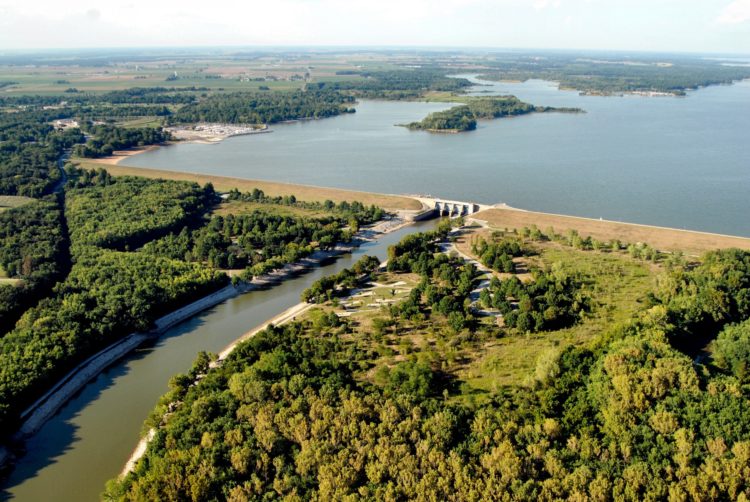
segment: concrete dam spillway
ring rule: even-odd
[[[445,216],[452,217],[469,216],[482,210],[487,209],[492,206],[484,205],[472,202],[450,200],[438,198],[417,196],[416,198],[427,208],[432,209],[431,216]]]

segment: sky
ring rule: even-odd
[[[0,0],[0,50],[48,48],[97,48],[101,47],[314,45],[319,46],[411,46],[588,49],[649,51],[710,52],[750,54],[750,0],[262,0],[148,0]]]

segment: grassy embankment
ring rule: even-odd
[[[174,180],[184,180],[197,182],[202,185],[209,182],[219,191],[228,191],[235,188],[243,192],[257,188],[265,192],[269,196],[295,195],[299,200],[318,202],[329,200],[336,202],[347,201],[358,201],[366,205],[375,205],[388,210],[419,210],[423,206],[416,200],[408,197],[312,186],[211,175],[142,168],[137,168],[84,159],[74,159],[83,168],[104,168],[114,176],[136,176]]]
[[[517,229],[534,225],[543,231],[550,227],[561,233],[571,230],[576,230],[583,236],[589,236],[604,241],[615,239],[629,243],[644,242],[662,251],[680,251],[692,255],[697,255],[710,250],[735,247],[742,249],[750,249],[750,238],[683,230],[645,225],[609,221],[528,211],[498,208],[492,208],[473,215],[475,219],[485,221],[490,227],[498,229]]]

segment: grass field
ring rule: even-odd
[[[119,123],[120,126],[127,128],[157,127],[161,127],[163,123],[163,118],[155,116],[151,116],[147,117],[141,117],[136,119],[124,121]]]
[[[472,215],[475,219],[486,221],[491,227],[501,229],[515,229],[535,225],[543,231],[552,226],[556,232],[563,233],[571,229],[576,230],[583,236],[589,236],[604,241],[616,239],[626,243],[634,243],[643,242],[663,251],[679,250],[692,255],[697,255],[709,250],[734,247],[750,250],[750,238],[730,236],[652,226],[606,221],[536,212],[497,208],[492,208]]]
[[[289,216],[311,218],[329,216],[332,214],[323,210],[319,211],[297,207],[280,205],[238,201],[226,201],[215,207],[211,214],[221,216],[225,216],[230,214],[235,215],[247,214],[257,210],[268,212],[282,216]]]
[[[0,195],[0,211],[12,208],[22,206],[35,200],[32,198],[22,196],[18,196]]]
[[[8,275],[5,269],[4,270],[2,266],[0,266],[0,286],[7,285],[14,285],[20,282],[20,279],[10,278],[8,278]]]
[[[250,191],[255,188],[262,190],[269,196],[295,195],[299,200],[310,201],[324,201],[328,199],[336,202],[345,201],[358,201],[366,205],[374,205],[391,210],[421,210],[421,203],[409,197],[373,193],[293,184],[200,174],[142,168],[137,168],[79,159],[78,163],[85,168],[103,168],[116,176],[138,176],[153,178],[194,181],[202,185],[209,182],[219,191],[226,191],[236,188],[243,192]]]
[[[631,318],[644,307],[642,301],[655,285],[658,271],[653,265],[637,261],[623,254],[576,250],[545,242],[537,259],[543,264],[563,263],[566,270],[582,273],[588,279],[583,291],[593,300],[593,310],[582,322],[566,329],[522,335],[510,335],[488,342],[471,361],[458,371],[458,375],[473,388],[485,391],[492,391],[503,385],[522,384],[532,375],[538,358],[543,352],[572,344],[581,345],[589,342],[613,325]]]

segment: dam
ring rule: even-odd
[[[413,196],[422,203],[426,210],[431,209],[430,216],[445,216],[452,217],[469,216],[482,210],[490,208],[492,206],[472,202],[460,201],[424,196]]]

